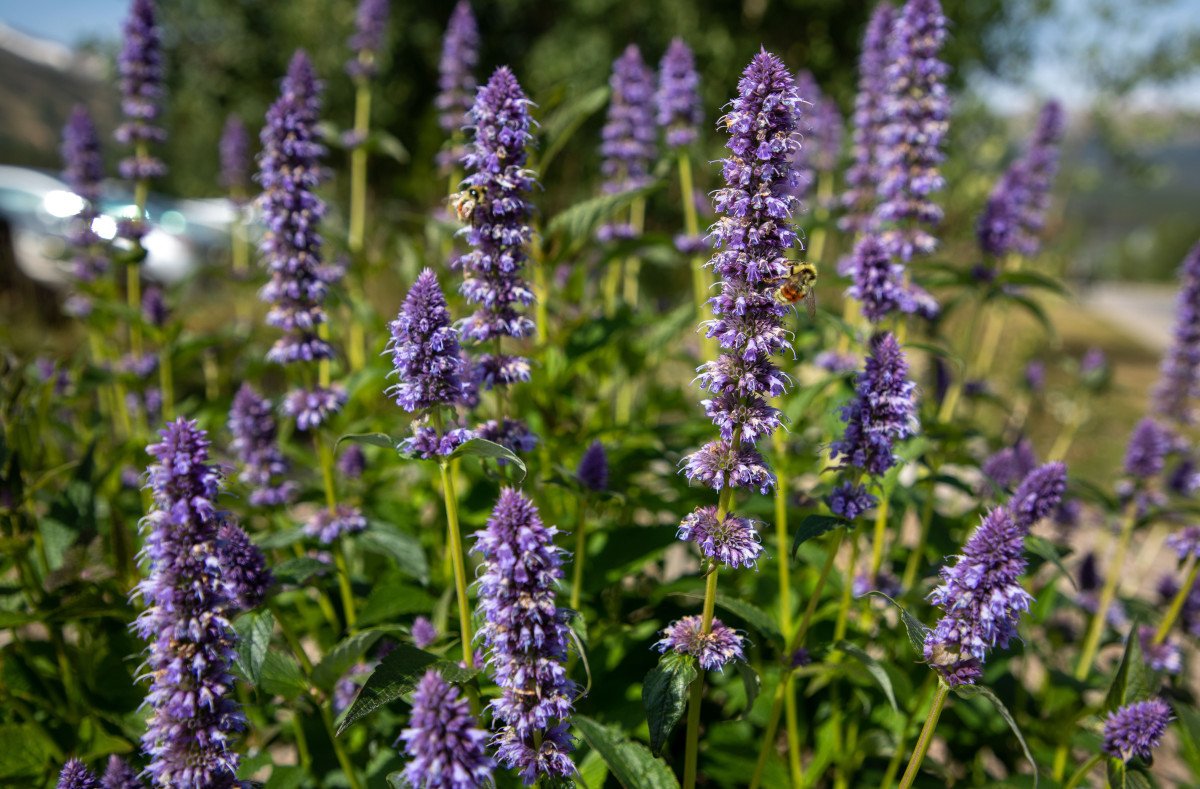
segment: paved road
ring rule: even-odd
[[[1081,294],[1081,303],[1090,310],[1104,316],[1119,327],[1151,348],[1160,352],[1166,349],[1170,343],[1174,318],[1176,287],[1171,285],[1119,283],[1102,283],[1089,288]]]

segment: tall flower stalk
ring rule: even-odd
[[[1167,423],[1182,427],[1192,425],[1195,420],[1195,400],[1200,394],[1200,242],[1188,252],[1179,269],[1180,288],[1177,298],[1173,342],[1162,363],[1158,382],[1153,392],[1153,412]]]
[[[534,335],[535,323],[525,312],[536,298],[521,274],[528,259],[533,232],[530,223],[532,208],[527,196],[536,184],[536,175],[527,168],[530,133],[529,101],[511,70],[504,66],[497,69],[479,93],[469,115],[475,138],[463,161],[468,173],[465,183],[480,190],[482,197],[472,211],[467,239],[472,249],[455,261],[465,274],[461,290],[476,311],[463,322],[462,337],[486,351],[475,357],[469,377],[483,389],[495,392],[496,417],[478,426],[478,436],[502,445],[519,454],[532,450],[537,440],[522,421],[509,417],[505,393],[510,386],[530,380],[530,365],[525,357],[504,352],[503,339],[523,340]]]
[[[371,81],[379,71],[377,61],[383,46],[389,17],[389,0],[360,0],[356,20],[356,31],[349,43],[355,55],[345,66],[355,85],[355,107],[353,129],[349,136],[351,148],[350,197],[347,246],[353,263],[348,282],[356,292],[352,294],[356,301],[362,302],[361,285],[355,275],[361,276],[362,257],[365,241],[367,206],[367,175],[371,105]],[[352,313],[349,317],[349,335],[347,341],[347,358],[351,371],[361,370],[365,363],[365,331],[360,319]]]
[[[323,177],[320,161],[324,148],[317,139],[321,89],[306,53],[297,50],[282,83],[280,96],[268,111],[261,137],[258,180],[263,189],[259,200],[267,230],[259,247],[271,277],[260,296],[270,304],[266,322],[284,332],[268,352],[267,360],[285,366],[298,384],[285,397],[283,411],[295,420],[298,431],[312,434],[318,452],[326,503],[305,525],[305,533],[333,546],[347,629],[354,629],[356,619],[348,566],[339,537],[366,529],[366,521],[356,508],[337,502],[332,446],[318,430],[339,412],[347,399],[344,389],[332,385],[330,364],[336,353],[328,340],[327,315],[323,305],[330,289],[343,275],[340,268],[323,264],[319,224],[326,206],[314,191]]]
[[[439,62],[438,94],[435,103],[438,113],[438,125],[449,137],[446,147],[437,155],[438,167],[449,176],[449,194],[458,191],[460,173],[458,166],[468,152],[462,133],[470,121],[469,115],[476,95],[476,79],[474,71],[478,64],[480,40],[477,24],[468,0],[459,0],[451,15],[444,36],[441,58]]]
[[[790,221],[795,206],[796,175],[790,165],[796,144],[794,137],[800,103],[792,76],[780,59],[762,50],[749,64],[738,84],[738,95],[721,123],[730,133],[729,154],[722,164],[726,185],[715,194],[715,208],[719,216],[713,231],[718,250],[709,264],[722,277],[720,293],[709,301],[715,318],[702,325],[724,350],[721,356],[703,365],[698,381],[711,396],[702,403],[721,436],[684,459],[685,476],[719,492],[717,507],[700,508],[683,519],[680,536],[695,541],[706,558],[706,587],[702,613],[697,623],[695,642],[703,645],[714,634],[714,609],[719,565],[744,566],[757,558],[757,533],[751,521],[735,514],[733,495],[737,487],[768,491],[776,480],[755,445],[780,427],[780,413],[766,401],[785,392],[788,381],[769,357],[790,347],[782,322],[787,310],[773,298],[778,280],[790,272],[786,252],[798,243]],[[685,789],[695,786],[700,710],[704,679],[701,674],[692,685],[688,711],[684,782]]]

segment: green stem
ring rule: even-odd
[[[165,346],[160,349],[158,354],[159,362],[160,385],[162,402],[162,416],[164,421],[170,421],[174,419],[174,405],[175,401],[172,356],[169,349]]]
[[[356,614],[349,570],[341,540],[337,539],[333,548],[339,591],[343,606],[346,629],[351,632],[355,630]],[[318,449],[327,509],[336,518],[337,510],[337,500],[334,479],[334,461],[331,447],[318,435],[316,439]]]
[[[1167,612],[1155,633],[1153,641],[1154,646],[1160,645],[1165,641],[1170,631],[1181,612],[1196,582],[1200,567],[1193,554],[1189,554],[1187,561],[1191,566],[1186,572],[1186,580],[1175,595]]]
[[[874,528],[870,569],[870,578],[874,580],[878,576],[883,560],[890,505],[890,498],[884,496],[877,509]]]
[[[938,687],[917,744],[900,783],[900,789],[909,789],[912,785],[931,744],[935,730],[949,692],[949,686],[939,679]]]
[[[784,698],[785,702],[785,720],[787,732],[789,770],[793,786],[798,787],[803,785],[804,777],[800,754],[801,748],[796,701],[794,687],[794,676],[789,672],[785,682]]]
[[[452,558],[464,662],[468,668],[474,668],[474,663],[472,627],[467,590],[466,572],[461,540],[456,493],[453,478],[449,471],[449,464],[441,461],[439,465],[448,525],[448,548]]]
[[[351,188],[349,214],[348,248],[352,256],[357,256],[363,249],[365,241],[368,152],[366,141],[369,130],[371,106],[371,93],[370,84],[366,79],[358,81],[355,94],[354,132],[358,143],[351,152]]]
[[[1085,680],[1089,674],[1106,625],[1109,611],[1114,600],[1136,521],[1138,493],[1134,493],[1126,507],[1116,550],[1109,568],[1105,582],[1081,652],[1074,676],[1079,681]]]
[[[782,430],[776,430],[772,436],[776,457],[777,481],[774,498],[779,575],[779,612],[780,630],[785,643],[791,640],[792,617],[789,544],[788,539],[788,511],[787,502],[788,492],[786,467],[787,451],[786,439]]]
[[[1094,755],[1077,770],[1063,787],[1063,789],[1075,789],[1092,770],[1106,758],[1102,752]]]
[[[583,569],[586,553],[586,499],[580,497],[577,512],[577,520],[572,587],[570,599],[571,610],[576,611],[580,610]]]
[[[704,673],[702,669],[691,685],[686,731],[686,744],[683,789],[694,789],[696,781],[699,739],[700,709],[703,695]],[[715,601],[718,574],[715,560],[709,559],[702,618],[702,633],[707,635],[711,630]],[[718,506],[718,522],[724,518],[724,509]],[[721,499],[726,499],[726,491],[730,490],[726,486],[722,488]]]
[[[930,694],[932,681],[936,679],[936,673],[930,672],[928,680],[924,683],[917,696],[922,702],[913,706],[907,715],[897,738],[897,745],[887,767],[883,778],[880,784],[880,789],[890,789],[893,785],[907,747],[907,733],[915,718],[918,709],[924,705],[924,701]]]
[[[351,789],[362,789],[362,784],[355,769],[348,756],[341,741],[336,735],[331,712],[326,704],[322,703],[318,705],[322,722],[327,732],[337,760],[348,782]]]
[[[636,309],[639,297],[639,285],[641,258],[635,255],[630,257],[625,261],[624,274],[623,296],[626,303],[632,308]],[[630,211],[631,223],[636,237],[641,235],[644,226],[645,210],[645,198],[639,197],[632,202]]]
[[[312,663],[299,640],[285,618],[281,609],[277,603],[272,600],[268,600],[267,605],[294,655],[300,664],[305,675],[310,674],[313,668]]]

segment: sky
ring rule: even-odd
[[[1200,0],[1057,0],[1059,11],[1032,31],[1034,55],[1026,84],[1018,85],[979,80],[976,86],[985,100],[1001,109],[1026,110],[1031,96],[1055,95],[1074,108],[1089,104],[1092,95],[1079,52],[1102,43],[1107,58],[1120,59],[1124,53],[1146,49],[1167,34],[1188,29],[1200,41]],[[118,38],[129,0],[0,0],[0,21],[26,34],[70,45],[89,38]],[[1136,98],[1141,105],[1200,108],[1200,73],[1168,88],[1145,91]],[[1106,17],[1100,9],[1107,6],[1111,15]]]

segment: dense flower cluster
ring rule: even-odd
[[[1030,257],[1037,255],[1054,177],[1058,169],[1059,150],[1064,128],[1063,108],[1055,101],[1050,101],[1042,109],[1036,129],[1024,154],[1014,161],[995,186],[977,223],[976,231],[981,249],[988,254],[997,257],[1015,253]]]
[[[155,0],[133,0],[124,28],[123,48],[118,58],[118,66],[124,121],[116,130],[116,138],[121,143],[135,146],[135,154],[120,161],[120,171],[123,178],[136,181],[159,177],[167,172],[165,166],[145,150],[147,143],[164,141],[167,133],[155,123],[161,114],[164,95],[164,66],[160,28],[156,19],[157,13]]]
[[[235,115],[230,115],[226,120],[219,143],[220,175],[220,183],[229,191],[231,198],[240,203],[245,200],[250,188],[250,147],[251,143],[248,131],[243,121]]]
[[[475,99],[476,85],[475,69],[479,58],[479,34],[476,21],[468,0],[459,0],[452,13],[445,32],[439,65],[438,94],[435,102],[440,127],[448,134],[457,135],[468,123],[470,110]],[[445,171],[452,170],[467,152],[465,146],[452,140],[452,144],[438,154],[438,166]]]
[[[365,530],[368,524],[366,518],[357,508],[344,504],[338,504],[332,510],[324,506],[313,514],[304,525],[304,534],[316,538],[323,544],[332,544],[342,536],[358,533]]]
[[[946,21],[938,0],[908,0],[894,22],[888,45],[888,65],[884,71],[888,89],[880,108],[886,122],[881,130],[876,154],[879,168],[877,220],[881,223],[885,245],[893,256],[904,262],[936,248],[936,238],[929,231],[941,223],[943,212],[931,196],[944,187],[944,179],[939,170],[944,154],[942,148],[948,128],[950,101],[944,83],[950,69],[938,57],[946,35]]]
[[[243,383],[233,400],[228,420],[228,428],[233,437],[231,446],[242,467],[238,479],[250,488],[249,501],[253,506],[272,507],[288,503],[293,499],[297,491],[296,482],[284,479],[290,467],[278,444],[276,423],[270,401],[262,396],[248,383]]]
[[[699,76],[696,70],[693,53],[681,38],[673,38],[660,62],[656,98],[657,112],[656,117],[658,125],[663,129],[666,146],[670,149],[680,148],[695,142],[699,135],[699,126],[703,117],[699,93]]]
[[[143,789],[143,785],[136,772],[120,757],[114,755],[109,758],[106,769],[101,778],[101,789]]]
[[[858,64],[858,87],[852,119],[852,163],[846,173],[847,190],[840,198],[846,213],[839,219],[839,227],[849,232],[863,232],[870,228],[876,201],[876,192],[880,179],[878,156],[881,135],[886,119],[884,101],[888,85],[885,71],[888,63],[887,44],[896,15],[894,7],[886,1],[877,4],[868,23],[864,36]]]
[[[892,259],[879,236],[872,233],[865,233],[860,237],[853,250],[847,268],[854,278],[845,295],[861,302],[862,313],[868,320],[877,323],[898,312],[913,312],[912,300],[905,287],[903,266]]]
[[[355,33],[348,42],[355,56],[346,65],[347,74],[356,79],[370,79],[376,75],[378,68],[376,60],[382,48],[387,29],[390,11],[389,6],[391,0],[360,0],[356,16],[356,26]]]
[[[415,646],[421,649],[425,649],[437,640],[438,636],[436,628],[428,618],[423,616],[418,616],[414,620],[411,630],[411,635]]]
[[[602,443],[598,440],[591,443],[581,459],[576,472],[576,479],[587,489],[596,492],[602,492],[608,489],[609,475],[609,466],[606,452]]]
[[[1164,470],[1166,457],[1171,448],[1171,435],[1151,417],[1145,417],[1135,427],[1128,444],[1124,462],[1125,473],[1132,478],[1144,481],[1154,478]]]
[[[1169,705],[1159,697],[1149,700],[1129,704],[1109,713],[1105,720],[1103,732],[1104,742],[1103,749],[1108,754],[1126,761],[1136,755],[1148,759],[1160,743],[1169,723],[1173,718]]]
[[[828,501],[831,512],[848,520],[855,520],[879,504],[877,498],[869,493],[864,485],[845,481],[837,485],[831,492]]]
[[[1200,557],[1200,526],[1193,525],[1184,527],[1167,538],[1166,545],[1175,552],[1181,561],[1192,555]]]
[[[609,84],[612,92],[606,122],[602,131],[601,153],[603,157],[601,171],[605,178],[603,189],[606,193],[618,193],[638,188],[649,181],[649,167],[655,153],[655,89],[653,72],[647,67],[637,46],[631,43],[614,62]]]
[[[915,384],[908,380],[908,367],[902,348],[890,332],[874,337],[864,371],[858,375],[856,397],[841,409],[841,417],[846,426],[843,436],[832,444],[830,456],[833,461],[843,457],[844,463],[876,476],[884,474],[898,461],[894,451],[895,443],[914,434],[918,426],[914,398]]]
[[[98,135],[90,112],[82,105],[74,108],[62,134],[63,179],[75,194],[84,200],[84,205],[72,221],[70,240],[73,251],[72,272],[75,279],[82,283],[92,283],[108,270],[108,259],[103,253],[101,237],[96,233],[93,225],[99,214],[97,206],[101,193],[104,170]]]
[[[930,601],[944,610],[944,615],[925,638],[925,658],[950,685],[973,684],[980,678],[987,651],[996,647],[1005,648],[1016,635],[1016,623],[1020,613],[1029,609],[1032,599],[1018,582],[1026,567],[1023,551],[1026,532],[1002,506],[989,512],[967,542],[956,563],[941,569],[942,583],[929,596]]]
[[[1037,466],[1037,459],[1032,444],[1028,439],[1021,438],[1011,446],[1002,448],[985,459],[981,466],[981,470],[987,485],[1003,491],[1012,487],[1018,483]]]
[[[100,789],[100,785],[95,776],[84,764],[77,759],[69,759],[61,770],[57,784],[57,789]]]
[[[811,72],[803,69],[796,74],[795,81],[797,93],[805,107],[796,133],[798,146],[793,159],[793,166],[796,170],[798,179],[798,196],[803,197],[808,194],[820,175],[831,173],[840,158],[841,141],[844,129],[841,114],[835,102],[823,93]]]
[[[1159,380],[1153,393],[1154,412],[1166,421],[1189,426],[1194,422],[1194,399],[1200,395],[1200,242],[1192,247],[1179,269],[1180,288],[1177,298],[1173,343],[1163,360]]]
[[[227,522],[220,527],[217,536],[216,551],[229,596],[238,609],[247,610],[255,608],[261,604],[274,581],[273,575],[267,567],[265,557],[260,549],[252,543],[246,532],[237,523]]]
[[[410,760],[404,770],[405,781],[416,789],[469,789],[490,785],[494,764],[484,751],[488,736],[471,715],[467,699],[460,696],[458,689],[444,680],[435,669],[429,669],[418,683],[412,697],[412,711],[408,725],[400,735]]]
[[[1067,480],[1067,466],[1061,462],[1050,462],[1031,470],[1020,483],[1010,499],[1007,507],[1018,527],[1028,530],[1035,524],[1052,513],[1059,505],[1066,490]]]
[[[702,616],[691,615],[675,621],[662,631],[662,638],[654,645],[662,652],[670,651],[695,657],[703,670],[718,670],[731,661],[745,661],[742,636],[714,617],[711,622],[709,633],[704,633]]]
[[[161,431],[161,441],[146,448],[155,461],[147,470],[155,506],[142,522],[149,573],[137,587],[147,607],[137,618],[136,630],[150,645],[145,667],[152,683],[146,699],[151,710],[142,747],[151,760],[146,772],[157,787],[234,787],[239,758],[231,743],[232,735],[244,727],[244,718],[232,694],[233,677],[230,671],[237,639],[228,618],[235,606],[219,562],[218,532],[224,518],[215,508],[220,476],[209,462],[209,440],[193,421],[179,419]]]
[[[568,655],[568,612],[556,606],[555,589],[562,576],[560,552],[553,544],[557,528],[544,526],[534,504],[518,490],[504,487],[485,529],[477,532],[475,549],[484,559],[479,584],[479,609],[485,621],[478,634],[488,649],[487,663],[503,694],[491,703],[495,718],[503,727],[496,737],[500,762],[519,771],[528,786],[541,777],[566,777],[576,770],[569,755],[573,747],[567,730],[575,687],[563,667]]]
[[[753,566],[763,550],[754,521],[729,513],[718,519],[716,506],[699,507],[682,519],[677,535],[679,539],[696,543],[702,554],[732,568]]]
[[[389,325],[396,382],[387,392],[400,407],[410,412],[421,412],[444,406],[453,406],[461,399],[465,363],[461,355],[457,331],[451,324],[449,309],[434,272],[426,267],[419,275],[408,293],[396,319]]]
[[[333,347],[318,335],[318,327],[328,319],[323,307],[330,285],[341,277],[341,269],[321,263],[322,239],[317,227],[326,207],[314,192],[322,178],[320,159],[325,150],[318,140],[317,122],[320,105],[320,87],[306,53],[297,51],[292,59],[278,99],[268,111],[261,137],[263,149],[259,157],[260,204],[267,230],[260,245],[272,278],[262,291],[262,298],[271,304],[266,321],[285,332],[268,353],[268,360],[282,364],[311,362],[334,358]],[[343,406],[346,394],[339,389],[319,387],[290,392],[285,402],[285,411],[296,418],[300,430],[314,430]]]

